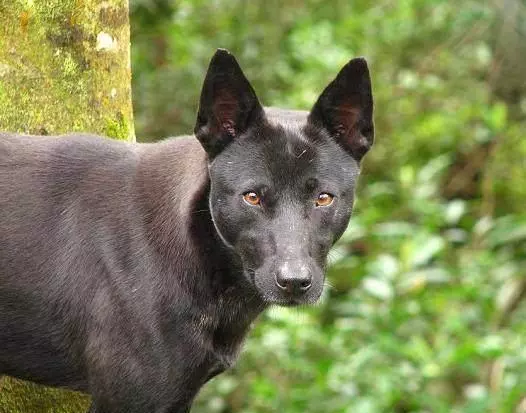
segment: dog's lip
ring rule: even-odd
[[[288,298],[282,297],[268,297],[264,297],[267,304],[271,305],[275,305],[285,307],[295,307],[304,305],[308,305],[313,304],[305,297],[292,297]]]
[[[297,307],[302,305],[306,305],[309,303],[301,300],[296,300],[292,299],[294,300],[290,300],[276,303],[277,305],[285,307]]]

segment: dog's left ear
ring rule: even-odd
[[[194,129],[195,135],[211,158],[215,156],[232,141],[264,117],[264,112],[251,85],[246,78],[233,55],[224,49],[218,49],[211,59],[202,89],[196,125]]]
[[[355,58],[348,62],[341,70],[337,76],[325,89],[315,104],[309,116],[309,122],[319,127],[326,129],[333,138],[359,162],[372,145],[374,140],[373,103],[371,81],[367,63],[364,58]]]

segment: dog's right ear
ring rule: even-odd
[[[250,127],[259,121],[264,117],[264,112],[251,85],[246,78],[233,55],[224,49],[218,49],[211,59],[202,89],[196,125],[194,129],[195,135],[202,145],[211,159],[224,149],[233,139],[238,137]]]

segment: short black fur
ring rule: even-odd
[[[231,366],[252,323],[267,306],[316,303],[322,291],[328,250],[344,232],[351,214],[360,160],[373,141],[371,86],[365,60],[352,60],[324,92],[310,113],[268,108],[264,110],[233,56],[219,49],[211,62],[203,87],[194,137],[170,139],[154,144],[129,144],[87,135],[34,138],[0,133],[0,374],[87,392],[94,398],[91,413],[186,413],[202,384]]]

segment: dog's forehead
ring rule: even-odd
[[[262,137],[267,144],[263,146],[263,157],[267,169],[273,177],[287,177],[286,181],[290,181],[291,177],[305,176],[310,177],[317,176],[332,179],[339,177],[344,185],[347,177],[354,175],[358,170],[357,165],[338,144],[331,139],[328,135],[309,126],[306,120],[306,115],[302,116],[301,112],[293,111],[290,116],[280,116],[277,121],[271,123],[270,129],[264,132]]]
[[[318,168],[324,166],[325,153],[323,149],[308,139],[304,132],[304,125],[298,122],[280,122],[279,124],[275,124],[265,130],[262,135],[265,144],[261,146],[261,158],[264,159],[266,169],[273,175],[291,174],[295,175],[313,172]]]
[[[354,184],[358,168],[356,163],[334,142],[326,136],[320,136],[320,140],[312,136],[312,131],[307,128],[306,117],[302,119],[294,116],[284,118],[280,116],[277,120],[273,120],[263,127],[240,139],[225,150],[225,154],[221,156],[222,172],[229,176],[228,181],[260,181],[264,178],[271,185],[281,187],[288,186],[304,179],[315,178],[334,181],[342,186],[349,186]]]

